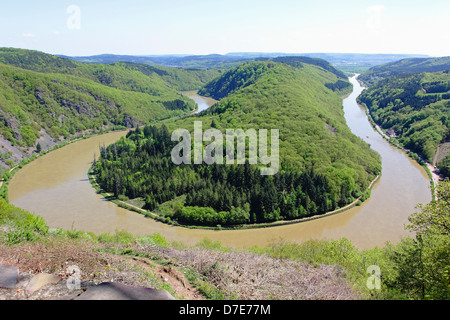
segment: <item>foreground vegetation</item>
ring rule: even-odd
[[[255,247],[239,250],[224,247],[218,242],[212,242],[206,239],[191,248],[179,243],[170,243],[158,234],[144,237],[136,237],[124,231],[118,231],[114,234],[105,233],[98,235],[77,230],[48,229],[43,220],[0,199],[0,246],[19,249],[25,245],[29,253],[32,245],[41,243],[49,250],[55,246],[55,242],[71,243],[76,246],[79,253],[86,247],[90,248],[90,258],[96,260],[91,254],[107,252],[120,256],[142,257],[163,265],[171,265],[181,270],[189,281],[208,299],[383,299],[446,300],[450,298],[450,231],[448,227],[450,219],[450,182],[444,181],[439,188],[438,201],[418,206],[418,211],[410,217],[407,228],[415,232],[415,236],[404,238],[398,244],[387,243],[384,247],[360,250],[355,247],[345,238],[333,241],[311,240],[301,244],[282,241],[277,241],[266,247]],[[371,266],[376,266],[380,272],[380,287],[376,282]],[[166,283],[155,281],[154,285],[172,291]],[[112,269],[109,265],[102,266],[96,274]],[[36,256],[25,258],[40,263],[37,251]],[[301,269],[311,273],[313,278],[301,273]],[[46,259],[41,265],[47,265],[52,259]],[[61,259],[74,259],[63,255]],[[152,276],[146,272],[146,277]]]

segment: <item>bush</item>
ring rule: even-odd
[[[181,222],[197,225],[216,226],[243,224],[249,221],[250,216],[249,212],[241,208],[237,208],[233,207],[230,211],[221,211],[217,212],[212,208],[208,207],[190,206],[178,208],[174,214],[174,218]]]
[[[9,204],[5,199],[0,197],[0,225],[4,225],[9,226],[10,231],[6,233],[6,241],[9,243],[15,243],[23,241],[35,240],[39,235],[47,235],[49,229],[44,220],[39,216],[33,215],[26,211]]]
[[[140,244],[147,245],[155,245],[165,247],[167,247],[169,244],[165,238],[158,233],[156,233],[150,236],[145,236],[138,239],[138,241]]]

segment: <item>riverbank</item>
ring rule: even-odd
[[[389,143],[389,144],[402,151],[424,168],[428,175],[430,180],[430,184],[431,192],[433,199],[433,201],[436,200],[437,194],[436,189],[439,184],[440,176],[435,172],[435,168],[427,161],[422,158],[421,156],[416,154],[400,145],[400,143],[393,138],[384,133],[382,129],[373,119],[369,109],[364,103],[360,104],[357,104],[362,107],[365,111],[368,119],[373,128],[379,133],[381,137]]]
[[[213,105],[219,102],[219,101],[209,97],[200,96],[198,93],[198,90],[191,90],[189,91],[182,91],[181,94],[193,100],[194,100],[197,105],[197,109],[192,112],[192,114],[196,114],[201,112],[207,109]]]
[[[123,131],[128,130],[121,127],[114,127],[102,131],[97,133],[89,133],[82,136],[73,137],[63,141],[53,146],[38,153],[34,153],[29,157],[22,160],[16,165],[9,170],[2,178],[0,182],[0,196],[8,201],[8,183],[13,177],[15,173],[26,165],[37,159],[46,155],[51,152],[59,149],[70,144],[83,140],[88,139],[94,136],[99,136],[110,132]]]
[[[404,148],[396,139],[391,137],[387,135],[379,125],[374,121],[369,109],[367,105],[358,103],[358,105],[364,109],[370,124],[381,136],[385,140],[390,144],[406,153],[409,157],[423,167],[429,177],[430,181],[430,185],[433,201],[436,200],[437,194],[436,189],[441,179],[440,175],[436,173],[435,165],[430,163],[417,154],[408,149]],[[358,80],[358,75],[355,73],[356,79],[362,88],[367,88],[364,83]]]

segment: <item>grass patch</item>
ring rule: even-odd
[[[191,285],[199,291],[206,299],[211,300],[226,300],[229,298],[225,292],[221,290],[216,286],[208,282],[207,279],[194,269],[184,268],[182,271],[187,280],[191,283]]]
[[[177,197],[172,200],[163,203],[158,205],[154,212],[160,216],[168,218],[172,218],[176,210],[184,205],[186,197],[186,195],[182,195],[178,197]]]

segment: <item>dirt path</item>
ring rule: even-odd
[[[4,180],[2,177],[0,180],[0,189],[3,185]],[[14,166],[16,167],[13,167],[8,171],[11,172],[19,166]]]
[[[435,155],[433,159],[433,166],[436,166],[438,157],[439,155],[440,150],[440,146],[438,143],[437,149]]]
[[[433,183],[434,183],[434,188],[435,188],[434,192],[434,196],[437,198],[437,191],[436,189],[440,182],[440,178],[441,179],[440,175],[436,173],[436,171],[435,167],[431,164],[427,162],[426,165],[431,174]]]
[[[150,215],[156,218],[161,218],[160,216],[147,210],[145,210],[141,208],[126,202],[116,199],[114,200],[120,203],[121,203],[127,207],[133,208],[145,215]],[[114,196],[113,194],[105,192],[97,182],[96,179],[95,175],[92,175],[93,184],[94,184],[101,190],[101,194],[107,197],[113,198]]]

